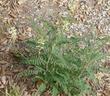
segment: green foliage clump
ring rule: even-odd
[[[38,91],[42,94],[48,90],[51,94],[53,96],[57,96],[62,93],[67,95],[70,96],[82,96],[83,93],[91,92],[92,88],[85,82],[85,78],[88,78],[92,80],[95,80],[94,74],[98,69],[98,62],[105,57],[105,56],[102,51],[102,47],[105,42],[105,38],[101,38],[91,33],[89,33],[85,35],[79,36],[75,34],[69,38],[62,31],[62,29],[59,30],[56,26],[50,23],[46,22],[44,22],[44,27],[42,28],[37,28],[37,33],[36,37],[32,39],[27,41],[26,43],[29,49],[29,56],[23,57],[22,58],[22,63],[31,66],[20,74],[22,74],[22,76],[26,76],[31,78],[36,82],[38,82]]]

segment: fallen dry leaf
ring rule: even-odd
[[[19,5],[20,5],[26,2],[28,0],[20,0],[18,1]]]

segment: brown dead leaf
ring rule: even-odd
[[[20,5],[26,2],[28,0],[20,0],[18,1],[19,5]]]
[[[6,78],[6,76],[1,76],[0,79],[0,89],[5,87],[6,83],[7,83]]]

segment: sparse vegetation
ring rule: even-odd
[[[109,96],[110,92],[110,21],[110,0],[0,0],[0,96],[104,96]]]
[[[105,58],[106,54],[103,54],[102,50],[102,46],[104,46],[105,42],[109,38],[105,37],[101,38],[100,36],[98,37],[94,34],[93,33],[89,33],[85,35],[79,36],[77,34],[73,34],[73,36],[69,37],[65,35],[61,28],[59,31],[57,27],[48,22],[44,22],[44,27],[42,28],[36,29],[37,35],[36,37],[32,39],[25,42],[29,48],[29,52],[28,56],[23,56],[21,60],[22,63],[27,65],[31,67],[23,71],[20,75],[32,78],[33,81],[38,83],[37,87],[40,93],[42,94],[47,91],[49,90],[52,95],[52,96],[56,96],[61,93],[65,94],[69,96],[81,96],[85,93],[95,94],[95,89],[93,90],[91,85],[87,84],[86,80],[88,77],[88,80],[93,80],[94,83],[96,83],[95,77],[94,75],[97,71],[99,67],[98,63],[99,65],[100,60]],[[47,31],[42,30],[47,28]]]

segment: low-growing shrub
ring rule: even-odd
[[[37,82],[38,90],[41,94],[42,94],[48,90],[52,96],[58,96],[58,94],[64,94],[70,96],[81,96],[85,93],[88,93],[95,94],[95,93],[92,87],[87,84],[86,80],[87,78],[94,81],[95,79],[94,75],[98,69],[99,63],[101,59],[105,58],[105,54],[103,54],[102,49],[102,47],[106,40],[105,39],[106,37],[101,38],[97,36],[92,33],[89,33],[85,35],[79,36],[75,34],[69,38],[62,31],[62,29],[59,31],[58,27],[47,22],[44,22],[45,27],[41,28],[37,28],[37,35],[33,38],[27,41],[26,42],[27,45],[29,49],[29,55],[27,56],[22,56],[21,62],[26,65],[29,65],[29,68],[20,73],[21,76],[25,76],[31,78],[32,78],[33,81]]]

